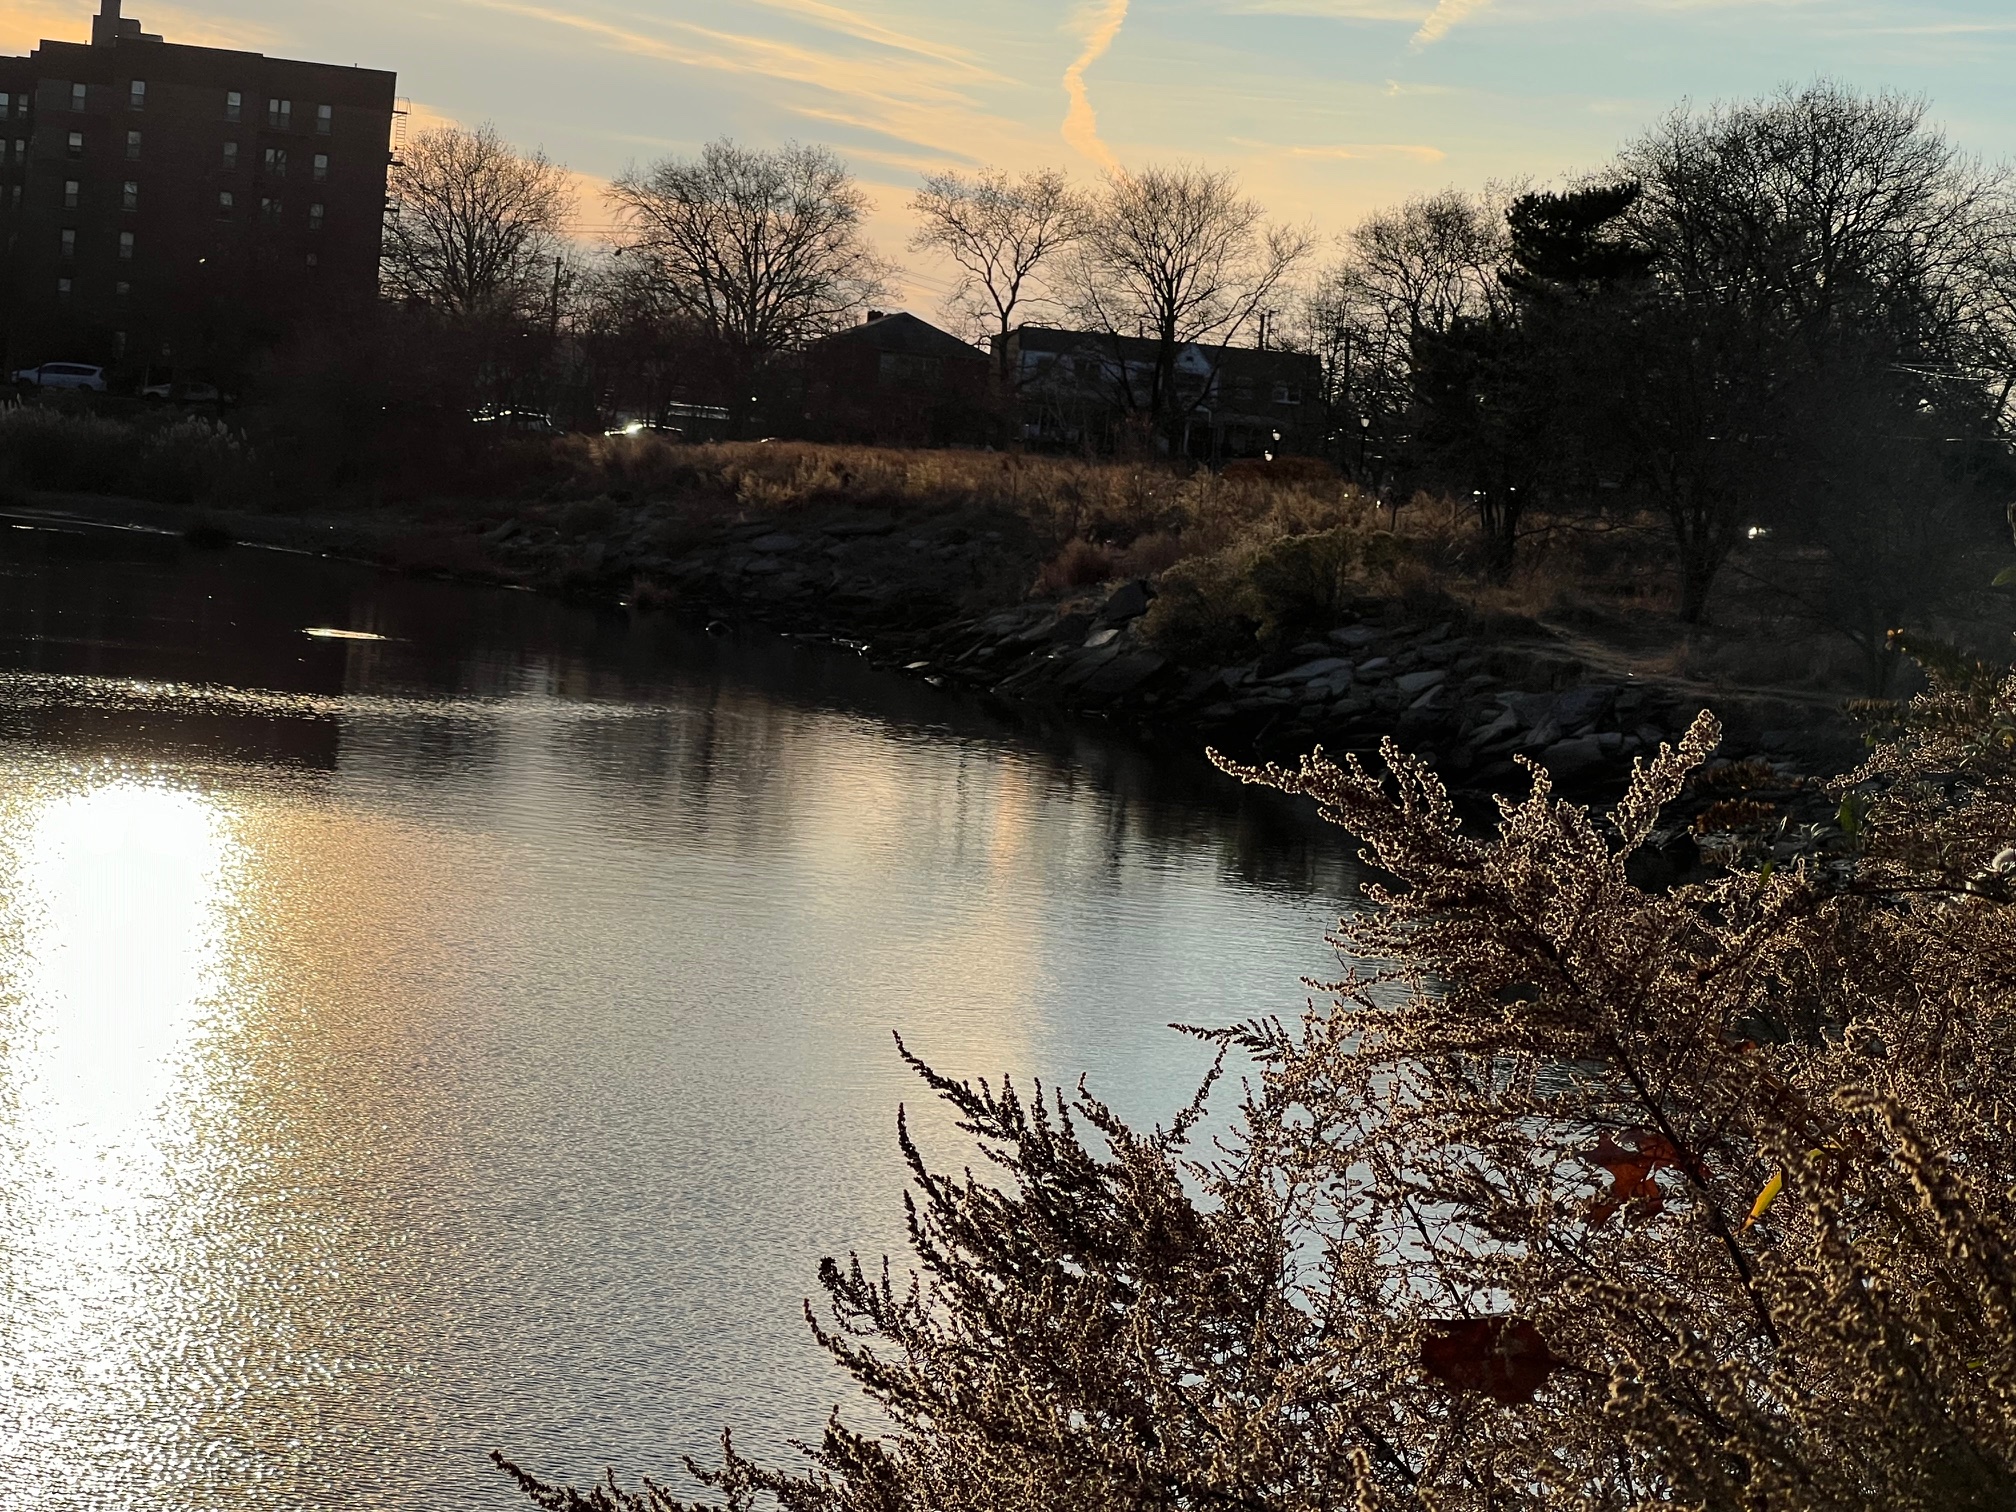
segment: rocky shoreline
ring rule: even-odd
[[[1021,517],[979,511],[922,513],[836,504],[779,515],[750,510],[698,520],[655,502],[609,499],[496,506],[447,528],[394,513],[326,519],[188,511],[110,500],[42,499],[40,512],[351,555],[408,571],[509,582],[643,614],[668,613],[719,629],[747,623],[837,643],[893,669],[1014,705],[1121,724],[1154,739],[1185,738],[1245,759],[1291,760],[1314,747],[1371,753],[1386,736],[1426,759],[1452,788],[1474,800],[1527,787],[1521,755],[1542,765],[1564,793],[1602,803],[1618,794],[1634,759],[1677,737],[1706,706],[1725,720],[1724,751],[1653,845],[1681,875],[1728,847],[1789,857],[1826,843],[1835,804],[1806,773],[1842,770],[1854,760],[1854,733],[1835,709],[1788,692],[1737,693],[1617,671],[1544,626],[1513,636],[1466,621],[1459,607],[1365,600],[1320,634],[1229,664],[1187,662],[1144,633],[1156,591],[1145,577],[1034,599],[1024,597],[1046,551]]]

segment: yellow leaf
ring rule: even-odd
[[[1746,1229],[1755,1224],[1770,1208],[1782,1191],[1784,1183],[1783,1172],[1777,1172],[1771,1177],[1760,1193],[1754,1204],[1745,1225]]]

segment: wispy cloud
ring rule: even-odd
[[[1290,158],[1354,161],[1402,159],[1427,163],[1443,161],[1447,155],[1442,149],[1427,144],[1396,143],[1281,144],[1234,137],[1230,139],[1233,145]]]
[[[757,4],[776,11],[815,23],[833,32],[894,50],[933,60],[984,77],[996,77],[973,63],[970,52],[926,41],[893,29],[860,14],[823,0],[752,0]]]
[[[1228,8],[1233,14],[1268,14],[1316,18],[1418,24],[1429,14],[1432,6],[1420,0],[1239,0]]]
[[[1490,4],[1492,0],[1441,0],[1423,22],[1410,41],[1410,46],[1417,49],[1431,45],[1447,34],[1453,27]]]
[[[1119,171],[1119,162],[1098,134],[1097,117],[1088,96],[1084,80],[1085,71],[1108,51],[1124,24],[1129,8],[1129,0],[1103,0],[1101,8],[1092,15],[1083,50],[1064,72],[1062,83],[1070,103],[1061,129],[1064,139],[1082,154],[1109,171]]]
[[[729,32],[687,21],[667,20],[650,31],[526,0],[463,0],[468,5],[576,33],[607,49],[690,68],[793,85],[852,103],[856,117],[888,137],[924,148],[943,139],[949,122],[958,120],[963,130],[1011,129],[1008,123],[991,123],[969,103],[968,79],[953,74],[971,71],[971,64],[952,67],[933,57],[914,53],[850,58],[772,38]]]

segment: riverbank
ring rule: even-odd
[[[1544,765],[1564,792],[1599,800],[1616,794],[1633,760],[1676,736],[1706,706],[1725,721],[1724,765],[1679,808],[1659,843],[1680,871],[1692,871],[1699,845],[1769,847],[1830,818],[1832,806],[1806,774],[1839,770],[1854,758],[1855,737],[1836,700],[1793,689],[1727,687],[1647,671],[1628,651],[1559,625],[1481,616],[1445,596],[1347,596],[1324,627],[1235,658],[1185,655],[1168,627],[1167,575],[1029,591],[1052,567],[1054,547],[1023,513],[975,502],[934,509],[847,499],[795,501],[792,508],[687,509],[663,498],[512,501],[462,507],[291,514],[216,511],[86,495],[40,494],[17,500],[13,513],[164,531],[215,543],[233,540],[359,559],[404,572],[495,582],[718,627],[749,625],[832,640],[914,676],[1020,707],[1120,723],[1155,740],[1190,740],[1244,757],[1290,759],[1313,747],[1371,752],[1385,736],[1426,757],[1454,788],[1479,795],[1524,789],[1523,756]]]

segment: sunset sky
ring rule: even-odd
[[[1541,180],[1591,165],[1678,100],[1746,96],[1825,73],[1857,86],[1924,93],[1951,134],[1985,158],[2016,158],[2016,4],[2009,0],[1059,0],[303,0],[223,0],[177,5],[128,0],[127,11],[175,41],[205,42],[396,69],[420,119],[491,120],[520,145],[541,147],[585,176],[580,229],[591,235],[608,222],[592,188],[630,162],[690,151],[715,134],[766,145],[796,136],[838,148],[877,197],[876,237],[891,254],[901,253],[904,202],[919,173],[940,166],[1061,164],[1088,180],[1110,165],[1185,158],[1232,166],[1275,213],[1335,234],[1367,209],[1419,191],[1521,175]],[[40,36],[83,37],[96,0],[0,0],[0,46],[24,51]],[[928,313],[941,282],[927,266],[913,269],[910,304]]]

